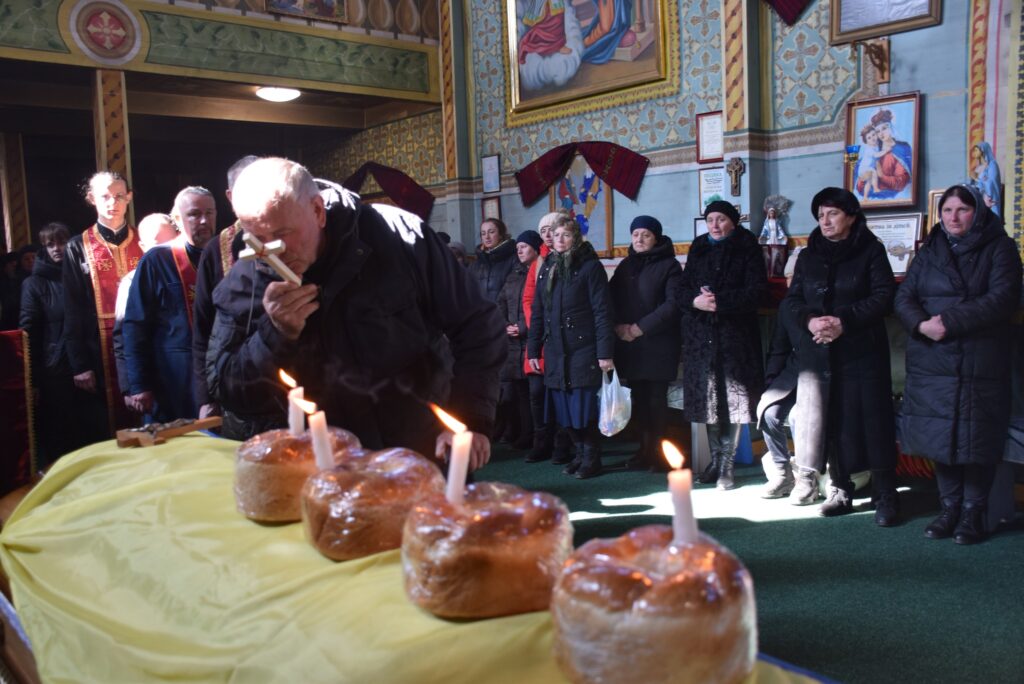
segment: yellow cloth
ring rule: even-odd
[[[139,682],[159,680],[222,682],[490,683],[565,682],[551,655],[552,624],[548,612],[479,621],[456,622],[438,619],[409,604],[404,594],[398,550],[343,564],[328,561],[305,541],[301,524],[266,526],[253,523],[235,511],[232,483],[235,442],[189,434],[157,447],[119,450],[113,442],[99,443],[63,458],[19,506],[0,536],[0,560],[11,581],[16,609],[33,646],[40,673],[46,682]],[[750,681],[761,683],[814,681],[760,661]]]

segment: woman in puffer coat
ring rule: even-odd
[[[569,432],[577,454],[563,472],[581,479],[597,476],[602,470],[597,422],[599,406],[598,392],[602,382],[602,374],[613,369],[614,339],[607,275],[591,243],[583,241],[576,220],[562,215],[555,221],[553,249],[538,274],[528,339],[528,357],[534,370],[539,369],[541,347],[544,351],[544,372],[547,391],[547,414]]]
[[[664,236],[661,223],[654,217],[642,215],[633,219],[631,226],[631,244],[628,255],[617,267],[610,283],[614,314],[616,340],[615,363],[621,377],[632,390],[633,420],[638,424],[640,433],[640,450],[626,463],[629,469],[667,469],[661,453],[660,442],[665,436],[667,417],[667,386],[676,377],[681,349],[679,295],[682,279],[682,268],[677,260],[671,238]]]
[[[757,311],[767,288],[767,277],[762,251],[756,237],[739,224],[739,215],[734,206],[724,201],[715,201],[706,206],[705,215],[709,232],[693,241],[683,273],[680,303],[682,311],[684,418],[690,422],[706,424],[712,461],[697,480],[703,483],[717,482],[718,489],[734,489],[733,468],[738,435],[742,424],[756,422],[755,410],[763,387],[763,362]]]
[[[1011,405],[1012,317],[1018,305],[1023,270],[1015,242],[1005,233],[1002,219],[988,208],[977,188],[956,184],[945,191],[938,203],[941,217],[912,263],[895,299],[896,311],[909,334],[906,356],[907,371],[901,431],[903,451],[934,460],[942,513],[926,527],[925,536],[935,539],[953,537],[958,544],[972,544],[984,540],[987,500],[1006,441]]]
[[[794,429],[796,485],[791,494],[791,503],[812,504],[818,497],[818,473],[823,473],[827,464],[832,482],[828,499],[818,512],[827,517],[853,512],[851,473],[871,469],[876,524],[889,527],[898,523],[899,507],[895,476],[896,450],[889,347],[884,318],[891,310],[896,285],[884,246],[871,232],[855,195],[843,189],[830,187],[819,192],[812,200],[812,213],[819,222],[798,258],[791,286],[782,304],[798,335],[793,341],[797,363],[796,425]]]
[[[499,294],[509,273],[517,262],[515,244],[511,238],[507,227],[500,219],[488,218],[481,223],[480,230],[481,244],[477,246],[475,260],[469,265],[469,271],[478,281],[488,300],[497,302]]]

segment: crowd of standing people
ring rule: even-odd
[[[224,415],[224,434],[241,439],[284,422],[283,390],[268,378],[287,367],[347,427],[373,447],[400,433],[406,444],[442,459],[445,444],[419,397],[435,397],[458,409],[474,434],[472,469],[488,462],[491,437],[525,451],[527,462],[551,461],[579,480],[604,473],[598,388],[613,369],[632,390],[632,423],[640,446],[626,468],[664,470],[659,444],[669,429],[669,384],[682,380],[682,420],[706,427],[711,461],[696,478],[721,490],[735,489],[735,459],[741,426],[756,423],[766,438],[764,498],[786,498],[797,506],[821,501],[820,476],[830,477],[820,514],[833,517],[853,511],[854,473],[870,471],[875,523],[895,526],[901,517],[895,470],[898,447],[934,461],[942,510],[925,535],[970,544],[986,538],[985,510],[1009,422],[1011,322],[1021,297],[1021,260],[999,217],[972,185],[953,185],[939,200],[941,221],[933,227],[900,286],[853,193],[826,187],[810,203],[816,226],[801,251],[767,351],[762,349],[758,309],[766,304],[768,278],[761,247],[731,203],[712,201],[704,212],[709,232],[693,240],[683,268],[659,219],[642,214],[631,221],[628,253],[611,276],[573,217],[564,210],[543,215],[538,227],[513,236],[501,219],[484,219],[475,256],[466,267],[455,247],[410,215],[360,203],[358,197],[286,160],[245,157],[228,172],[228,194],[239,220],[218,233],[215,197],[202,186],[181,189],[169,213],[146,216],[135,229],[126,219],[132,190],[117,173],[96,173],[85,186],[85,199],[96,208],[97,222],[78,235],[56,222],[39,230],[40,245],[4,259],[3,326],[24,328],[30,337],[42,466],[81,445],[108,437],[113,429],[150,421]],[[899,427],[894,409],[886,317],[894,311],[908,332],[907,378]],[[283,240],[285,261],[303,284],[285,283],[261,261],[236,265],[245,231],[264,241]]]

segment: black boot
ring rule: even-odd
[[[546,426],[534,431],[533,442],[533,448],[530,453],[526,456],[525,461],[529,463],[539,462],[551,458],[554,439],[551,426]]]
[[[719,469],[719,473],[717,481],[716,488],[720,490],[731,490],[736,487],[734,477],[734,455],[723,455],[720,460]]]
[[[553,444],[552,458],[551,462],[555,465],[563,465],[571,462],[574,457],[574,452],[572,442],[568,432],[564,429],[553,426],[550,428],[555,432]]]
[[[577,479],[587,479],[601,474],[602,470],[601,456],[600,447],[596,444],[583,444],[583,459],[579,468],[575,470],[574,475]]]
[[[926,528],[924,533],[927,538],[934,539],[943,539],[951,537],[956,529],[961,516],[961,506],[960,501],[953,499],[942,499],[941,502],[942,509],[940,515],[931,522]]]
[[[716,454],[712,454],[711,460],[702,472],[696,478],[698,483],[705,484],[712,484],[716,483],[719,477],[719,456]]]
[[[575,475],[582,465],[584,460],[584,448],[582,444],[578,444],[574,446],[575,456],[570,460],[562,472],[567,475]]]
[[[954,531],[954,540],[957,544],[966,545],[975,544],[984,541],[987,537],[985,526],[986,508],[980,505],[965,503],[962,508],[959,521]]]
[[[640,447],[636,453],[626,462],[625,466],[627,470],[633,470],[638,471],[647,470],[650,465],[650,452],[648,435],[645,431],[641,436]]]
[[[877,493],[874,497],[875,513],[874,517],[876,525],[884,527],[891,527],[897,525],[899,521],[900,506],[898,493],[896,489],[885,489]]]

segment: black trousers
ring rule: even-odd
[[[936,462],[935,466],[936,476],[940,497],[944,502],[954,503],[985,508],[996,474],[997,469],[996,465],[967,464],[961,465],[948,465]]]
[[[645,458],[653,463],[660,455],[660,441],[666,437],[666,431],[668,411],[667,400],[668,381],[657,381],[635,380],[630,382],[632,408],[631,419],[640,434],[641,452]]]

